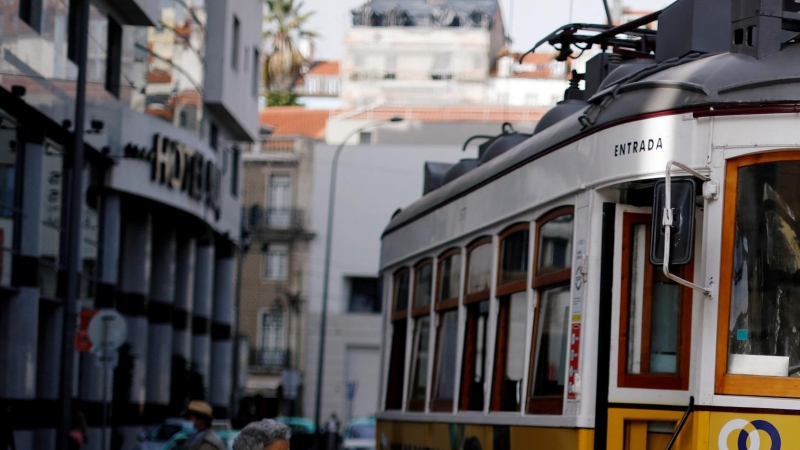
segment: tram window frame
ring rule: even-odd
[[[430,339],[431,313],[433,305],[433,286],[431,286],[431,302],[426,305],[417,306],[416,302],[418,290],[418,276],[422,269],[428,266],[433,270],[433,258],[427,258],[420,261],[414,265],[412,285],[413,285],[411,297],[411,312],[410,314],[413,325],[412,330],[412,343],[409,376],[408,380],[409,386],[407,405],[407,410],[413,412],[424,412],[427,401],[427,394],[430,381],[427,376],[427,367],[431,362],[431,357],[429,349]],[[426,392],[422,398],[413,398],[412,395],[415,371],[420,348],[417,345],[417,332],[422,333],[419,327],[424,325],[428,327],[428,349],[425,348],[427,360],[425,379],[425,388]],[[435,278],[435,274],[431,273],[431,285]],[[427,318],[427,326],[425,323]]]
[[[796,162],[800,160],[800,155],[794,150],[784,150],[775,152],[747,155],[726,161],[721,247],[717,334],[717,349],[715,377],[715,393],[719,394],[767,397],[800,398],[800,392],[796,390],[797,378],[785,377],[728,374],[729,334],[729,324],[733,289],[734,267],[735,235],[739,179],[739,169],[763,164],[785,162]]]
[[[497,317],[497,323],[491,396],[490,401],[490,412],[511,412],[520,411],[522,404],[522,398],[514,409],[505,408],[505,396],[508,386],[505,382],[508,360],[509,343],[511,322],[511,317],[510,313],[513,294],[524,292],[528,289],[528,271],[530,244],[530,223],[526,222],[512,225],[508,227],[499,234],[498,257],[498,277],[497,296],[499,300],[499,309]],[[528,233],[524,257],[526,274],[522,279],[503,284],[499,284],[502,278],[504,246],[507,238],[521,231]],[[525,309],[527,312],[528,305],[526,296],[525,303]],[[520,383],[524,383],[524,369]],[[524,359],[524,347],[521,355]]]
[[[444,277],[443,268],[445,261],[455,256],[464,257],[461,248],[452,248],[442,253],[437,259],[436,292],[434,306],[437,318],[436,323],[436,327],[435,344],[433,356],[434,365],[433,370],[430,409],[434,412],[451,412],[457,395],[456,386],[453,386],[452,398],[448,399],[442,398],[437,398],[437,377],[441,368],[439,367],[440,359],[440,349],[442,342],[442,332],[445,320],[445,315],[449,313],[454,313],[458,316],[458,310],[460,293],[456,292],[456,297],[441,298],[442,292],[442,284]],[[456,318],[456,351],[457,353],[458,327],[458,318]],[[462,267],[460,257],[457,269],[460,277]],[[455,357],[451,362],[455,372],[456,361]],[[460,280],[458,280],[457,286],[461,286]]]
[[[459,397],[459,411],[483,411],[485,406],[486,382],[488,380],[486,364],[488,357],[488,339],[490,311],[489,300],[485,299],[465,306],[467,310],[464,334],[464,345],[461,371],[461,381]],[[481,372],[481,381],[479,386],[475,386],[476,393],[481,396],[479,400],[472,393],[473,381],[479,368]],[[477,342],[482,335],[481,346],[483,350],[479,362],[475,365]],[[482,325],[482,333],[478,332]]]
[[[576,221],[574,205],[568,205],[555,208],[541,216],[536,222],[536,232],[534,238],[534,262],[532,268],[532,285],[536,292],[536,306],[534,313],[531,340],[530,358],[528,370],[527,390],[524,401],[526,402],[525,410],[526,414],[547,415],[563,415],[564,398],[566,394],[566,382],[561,396],[557,398],[553,396],[544,396],[537,398],[533,396],[536,379],[537,339],[540,315],[542,306],[542,293],[564,287],[571,289],[572,271],[572,254],[574,250],[575,220]],[[541,250],[541,229],[547,224],[561,217],[572,215],[572,234],[570,243],[571,247],[568,256],[569,266],[561,270],[539,274],[540,264],[539,255]],[[569,335],[570,331],[568,329],[564,332]]]
[[[410,299],[410,284],[411,280],[409,268],[405,267],[397,270],[393,273],[391,314],[392,340],[385,403],[385,410],[402,410],[403,404],[403,392],[405,384],[405,369],[408,326],[408,306]],[[398,293],[400,292],[399,284],[406,275],[406,308],[398,311],[397,308],[399,304]]]
[[[692,321],[692,289],[679,285],[678,338],[675,373],[649,373],[649,346],[652,329],[652,319],[653,283],[657,277],[661,281],[668,281],[661,273],[661,266],[652,265],[649,259],[651,240],[652,214],[624,212],[622,234],[622,266],[620,270],[620,311],[618,369],[618,388],[632,388],[674,390],[687,390],[689,385]],[[630,322],[629,317],[630,313],[631,293],[630,279],[635,256],[631,250],[635,225],[646,225],[644,258],[645,276],[643,295],[641,333],[643,342],[641,351],[643,370],[637,374],[628,373],[628,346]],[[671,268],[672,272],[688,281],[692,281],[693,263],[684,266]]]
[[[467,254],[466,265],[463,283],[464,283],[464,304],[467,305],[489,299],[491,294],[491,284],[485,289],[477,292],[469,293],[469,281],[470,276],[469,269],[474,250],[485,245],[491,246],[493,244],[493,240],[491,236],[485,236],[473,240],[467,247]]]

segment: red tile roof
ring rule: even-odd
[[[325,127],[330,114],[329,110],[313,110],[307,109],[301,106],[288,106],[286,107],[271,107],[263,108],[260,112],[260,124],[264,125],[268,125],[274,128],[272,135],[277,136],[301,136],[322,139],[325,135]]]
[[[353,115],[348,114],[347,119],[372,120],[387,120],[395,116],[402,117],[407,121],[434,122],[493,122],[498,123],[507,122],[538,122],[548,109],[544,108],[492,106],[413,106],[406,107],[402,106],[384,106]]]
[[[338,75],[340,74],[339,61],[317,61],[311,68],[308,73],[308,75],[331,76]]]

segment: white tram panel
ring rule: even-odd
[[[381,253],[381,266],[383,270],[410,258],[427,253],[465,235],[478,236],[481,231],[496,224],[513,222],[516,217],[530,211],[546,212],[556,200],[579,193],[583,190],[635,179],[663,177],[667,161],[674,159],[695,167],[704,167],[707,162],[707,125],[696,120],[685,120],[684,115],[668,115],[624,124],[604,130],[556,150],[529,163],[452,202],[443,205],[405,225],[384,235]],[[525,151],[526,142],[472,172],[490,170],[515,153]],[[644,142],[646,148],[654,147],[641,153],[637,148]],[[704,141],[705,145],[695,151],[695,147]],[[465,182],[459,178],[452,183]],[[633,152],[635,142],[637,151]]]

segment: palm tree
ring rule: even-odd
[[[315,13],[311,12],[301,12],[303,1],[287,0],[265,0],[267,7],[267,12],[264,18],[265,26],[264,37],[266,45],[264,74],[267,91],[277,95],[269,97],[288,99],[291,104],[295,98],[291,93],[301,74],[306,61],[302,54],[298,51],[296,41],[302,38],[314,39],[317,34],[304,28],[306,21]]]

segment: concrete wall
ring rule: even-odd
[[[345,392],[347,380],[347,349],[378,347],[381,341],[381,315],[347,314],[347,277],[356,276],[377,277],[380,252],[380,236],[396,208],[409,204],[421,196],[423,184],[423,166],[425,161],[456,162],[462,158],[475,157],[476,150],[472,148],[465,153],[461,152],[461,144],[468,135],[482,132],[483,127],[497,132],[500,124],[484,124],[479,127],[459,124],[447,131],[445,126],[434,128],[448,135],[452,145],[397,144],[388,139],[401,135],[404,140],[416,132],[388,126],[381,130],[376,145],[347,146],[342,153],[339,166],[333,237],[323,392],[322,419],[334,412],[345,418],[347,407]],[[324,234],[326,222],[331,163],[335,146],[320,144],[315,147],[313,199],[311,229],[319,236],[311,243],[308,285],[308,300],[307,365],[304,380],[304,414],[313,418],[316,378],[324,253]],[[371,392],[357,391],[357,395],[370,395],[377,409],[378,391]],[[329,124],[329,135],[340,136],[342,130],[337,130],[337,124]],[[419,142],[428,138],[433,131],[419,134]],[[408,124],[413,131],[417,124]],[[425,130],[427,124],[418,124]]]
[[[207,3],[208,15],[218,20],[209,21],[207,30],[208,36],[206,61],[207,61],[206,101],[218,119],[237,130],[236,138],[254,140],[258,137],[258,89],[253,90],[253,78],[259,75],[259,64],[254,63],[253,50],[261,48],[261,39],[262,4],[257,0],[218,0]],[[233,28],[234,16],[239,22],[239,38],[237,64],[233,65]]]

